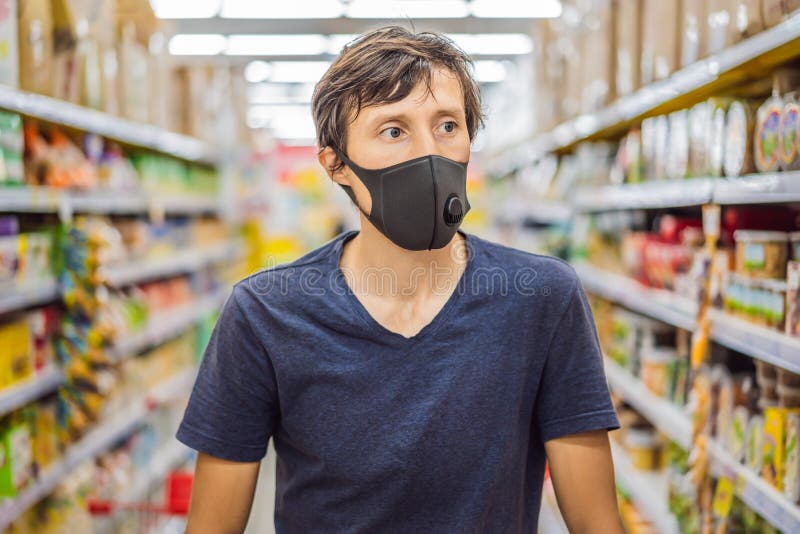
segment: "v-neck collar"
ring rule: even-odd
[[[432,335],[443,326],[465,292],[467,282],[472,273],[475,264],[476,244],[470,235],[462,230],[457,230],[465,240],[465,244],[468,254],[466,266],[459,279],[456,287],[445,303],[432,320],[413,336],[408,337],[387,328],[373,317],[354,293],[348,283],[340,265],[344,244],[358,234],[360,230],[351,230],[342,235],[335,245],[331,255],[337,284],[341,283],[344,290],[344,298],[353,312],[367,329],[380,335],[382,340],[398,346],[407,346],[418,343]]]

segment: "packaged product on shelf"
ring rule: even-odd
[[[632,464],[636,469],[643,470],[656,470],[660,468],[661,464],[661,445],[657,434],[654,428],[650,427],[633,427],[626,430],[624,436],[624,445],[630,456]]]
[[[24,168],[23,163],[24,145],[22,127],[22,119],[18,114],[12,113],[8,113],[0,111],[0,186],[5,185],[18,185],[24,183]]]
[[[786,312],[785,331],[787,335],[794,336],[800,336],[800,262],[796,261],[789,261],[787,264],[787,279]]]
[[[746,435],[749,417],[749,412],[747,408],[743,406],[737,406],[734,410],[730,429],[727,449],[735,461],[740,462],[744,461],[746,448]]]
[[[0,84],[13,87],[17,87],[19,83],[19,56],[17,30],[17,0],[7,0],[4,4],[2,11],[0,11]]]
[[[33,372],[33,362],[31,354],[31,334],[29,325],[25,318],[17,318],[9,321],[0,323],[0,388],[9,387],[31,376]]]
[[[745,275],[756,278],[777,279],[785,279],[788,256],[788,234],[784,232],[746,230],[737,230],[733,233],[736,244],[736,272]]]
[[[741,36],[748,37],[765,30],[761,11],[761,2],[764,0],[735,0],[735,24],[736,30]]]
[[[731,177],[736,177],[753,172],[755,170],[753,158],[753,143],[754,115],[749,104],[742,101],[734,101],[729,106],[726,119],[726,128],[724,152],[724,175]]]
[[[123,23],[120,28],[119,45],[118,44],[119,62],[118,66],[120,95],[119,100],[121,113],[124,117],[137,121],[146,123],[149,119],[150,114],[148,104],[150,95],[148,78],[149,72],[149,57],[147,49],[136,40],[136,27],[131,23]]]
[[[763,464],[764,432],[764,417],[757,415],[751,418],[748,423],[747,432],[746,465],[757,473],[761,473]]]
[[[692,107],[689,112],[689,172],[691,176],[698,177],[703,177],[708,175],[708,147],[707,142],[710,119],[710,106],[708,102],[701,102]]]
[[[650,346],[642,348],[641,355],[641,365],[640,376],[644,385],[654,394],[665,399],[672,393],[668,390],[670,381],[669,379],[670,371],[674,366],[677,359],[677,353],[675,347],[663,347]]]
[[[657,21],[656,30],[654,37],[655,41],[654,66],[654,80],[664,79],[677,70],[680,63],[681,27],[680,6],[661,1],[645,0],[649,3],[653,1],[655,5]]]
[[[783,408],[771,407],[764,410],[764,436],[763,445],[762,476],[766,481],[777,489],[782,490],[784,467],[784,422],[787,411]]]
[[[707,40],[707,7],[706,2],[699,2],[691,0],[683,0],[680,7],[682,14],[682,26],[681,33],[682,37],[681,50],[681,66],[686,66],[706,56]]]
[[[769,28],[778,24],[783,20],[784,12],[784,0],[761,0],[761,9],[762,17],[765,27]]]
[[[800,502],[800,450],[798,447],[798,437],[800,437],[800,416],[796,413],[790,413],[786,415],[785,426],[784,461],[783,493],[792,503],[796,503]]]
[[[713,54],[722,50],[728,47],[736,42],[736,27],[735,22],[736,18],[735,9],[735,4],[733,0],[708,0],[708,51]]]
[[[19,87],[24,90],[47,95],[51,93],[52,60],[53,42],[53,23],[50,0],[26,0],[17,3],[18,13],[19,75]]]
[[[668,145],[669,155],[667,159],[666,170],[666,175],[668,179],[677,180],[685,178],[688,174],[689,160],[689,141],[688,110],[679,110],[669,115],[669,138]]]
[[[780,121],[784,106],[783,100],[777,96],[772,96],[758,110],[755,130],[754,147],[756,168],[762,173],[778,171],[780,165],[780,147],[779,143]]]
[[[653,179],[658,181],[666,179],[667,175],[667,167],[669,151],[670,125],[667,115],[662,115],[655,118],[655,158],[653,163],[654,169]]]
[[[800,167],[800,157],[798,151],[798,128],[800,128],[800,106],[793,95],[785,97],[785,105],[781,115],[779,126],[779,132],[780,166],[782,170],[794,170]]]
[[[24,126],[26,153],[26,182],[30,185],[44,185],[54,187],[77,188],[90,188],[95,186],[97,178],[95,170],[86,158],[80,148],[60,129],[56,127],[44,127],[28,121]]]
[[[779,400],[779,406],[783,408],[792,409],[800,408],[800,387],[795,386],[785,385],[778,383],[776,390]]]
[[[779,399],[777,391],[777,371],[775,367],[767,363],[760,360],[756,360],[757,376],[757,380],[761,395],[758,404],[760,408],[764,408],[777,405]]]
[[[592,57],[592,61],[584,61],[585,77],[581,101],[581,109],[583,113],[589,113],[597,111],[608,105],[615,98],[614,83],[614,13],[611,0],[594,0],[591,10],[586,16],[592,19],[592,24],[588,25],[583,43],[584,48],[582,58]]]
[[[800,261],[800,232],[793,232],[789,234],[790,248],[790,260],[796,262]]]
[[[642,161],[645,172],[645,181],[651,181],[655,179],[656,144],[656,118],[652,117],[643,120],[641,126],[641,141]]]
[[[15,497],[31,477],[32,463],[32,451],[30,430],[24,419],[17,414],[6,418],[0,426],[0,454],[3,460],[0,464],[0,497]]]
[[[715,98],[708,102],[711,108],[709,117],[710,121],[710,126],[707,130],[706,149],[708,160],[708,175],[714,177],[722,176],[724,162],[725,152],[726,121],[728,100]]]
[[[734,381],[726,367],[722,365],[717,365],[712,371],[712,416],[714,416],[712,420],[712,433],[723,446],[729,447],[731,442],[731,433],[734,407],[735,403]]]
[[[641,56],[639,64],[640,72],[640,82],[641,86],[647,86],[655,81],[655,63],[659,22],[659,9],[657,0],[642,0],[642,4]]]
[[[617,47],[616,66],[616,92],[618,96],[623,96],[631,93],[639,88],[642,28],[641,23],[642,0],[620,0],[616,8],[617,17],[616,28]]]
[[[60,457],[60,452],[57,434],[57,406],[54,396],[46,399],[37,401],[37,403],[28,407],[31,433],[32,449],[32,461],[35,468],[35,473],[40,473],[45,468],[55,462]]]

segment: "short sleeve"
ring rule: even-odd
[[[265,456],[268,442],[278,420],[277,390],[274,371],[266,351],[248,320],[246,311],[237,301],[237,288],[233,292],[224,305],[206,348],[190,398],[176,436],[179,441],[196,450],[216,457],[232,461],[249,462],[259,461]]]
[[[535,412],[539,431],[543,442],[577,433],[603,429],[617,429],[619,425],[611,399],[604,371],[601,351],[590,307],[581,286],[576,280],[574,289],[565,310],[557,323],[549,347],[540,383]]]

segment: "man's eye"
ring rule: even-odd
[[[402,130],[398,127],[392,127],[385,129],[382,133],[394,139],[399,138],[402,134]]]
[[[452,133],[455,129],[457,124],[453,121],[448,121],[444,123],[441,126],[445,133]]]

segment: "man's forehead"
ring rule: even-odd
[[[364,107],[361,112],[365,119],[372,120],[377,117],[412,111],[416,108],[424,107],[435,113],[461,114],[465,112],[463,94],[460,82],[457,77],[448,72],[439,74],[433,71],[429,87],[422,79],[407,96],[397,102],[387,103],[376,103]]]

